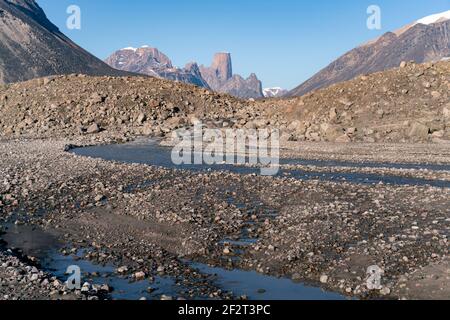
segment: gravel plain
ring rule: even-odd
[[[133,281],[145,279],[151,288],[155,277],[165,276],[173,278],[180,290],[157,295],[158,299],[239,298],[217,286],[210,275],[199,273],[189,262],[200,262],[228,269],[254,270],[262,274],[288,278],[339,293],[349,298],[426,299],[445,299],[449,297],[448,237],[450,224],[450,188],[425,185],[401,185],[369,184],[313,179],[299,179],[285,175],[270,177],[237,174],[232,172],[195,172],[169,169],[139,164],[128,164],[78,156],[68,152],[69,146],[105,143],[108,139],[100,134],[73,139],[3,139],[0,143],[1,174],[0,189],[0,214],[3,224],[32,225],[54,235],[61,244],[59,251],[68,256],[83,250],[83,258],[98,264],[113,264],[117,275]],[[0,299],[111,299],[110,293],[91,286],[89,290],[71,292],[47,270],[41,270],[38,258],[7,251],[9,244],[4,242],[0,265]],[[372,173],[448,181],[449,171],[429,172],[411,169],[404,173],[394,169],[370,169]],[[377,265],[384,271],[381,290],[369,290],[366,285],[367,267]],[[423,149],[422,145],[403,146],[399,159],[415,158]],[[379,150],[363,160],[381,160],[395,163],[395,155]],[[427,152],[437,151],[435,164],[445,163],[448,150],[442,146],[438,149],[430,147]],[[289,149],[287,155],[302,158],[303,154]],[[336,144],[329,144],[329,159],[335,153]],[[322,159],[327,159],[325,144],[321,146]],[[344,159],[355,159],[356,155],[342,153]],[[369,169],[355,167],[347,170],[357,172]],[[427,153],[428,163],[434,158]],[[368,145],[367,153],[374,148]]]

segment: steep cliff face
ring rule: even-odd
[[[232,67],[231,54],[229,53],[216,53],[213,59],[213,63],[212,64],[211,69],[217,77],[218,79],[222,81],[226,81],[230,79],[233,75]]]
[[[216,53],[213,59],[212,65],[209,67],[201,66],[200,69],[202,76],[214,91],[225,93],[241,98],[263,98],[262,85],[261,80],[260,82],[254,73],[249,78],[245,79],[239,75],[233,75],[231,54],[227,53]]]
[[[402,61],[413,61],[420,63],[434,61],[439,61],[450,56],[450,11],[447,13],[427,17],[404,27],[394,32],[390,32],[377,39],[352,50],[341,57],[301,85],[290,92],[289,95],[294,96],[300,96],[314,90],[329,86],[336,83],[346,81],[363,74],[367,74],[394,68],[399,66]]]
[[[33,78],[59,74],[82,73],[90,75],[125,75],[125,73],[113,69],[74,43],[59,31],[57,27],[48,20],[44,12],[34,0],[0,0],[0,83],[7,83],[27,80]]]

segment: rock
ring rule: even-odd
[[[335,142],[340,143],[347,143],[351,142],[351,141],[350,137],[346,134],[345,134],[341,136],[336,139]]]
[[[389,295],[391,292],[390,288],[386,287],[384,287],[380,290],[380,294],[384,296]]]
[[[127,272],[128,271],[128,267],[126,266],[121,266],[123,267],[119,267],[117,270],[118,273],[123,274]]]
[[[335,121],[337,118],[337,112],[336,108],[332,107],[334,108],[331,108],[329,113],[330,121]]]
[[[173,300],[173,297],[166,295],[162,295],[160,299],[160,300],[165,301],[169,301]]]
[[[290,131],[294,131],[298,129],[300,127],[301,123],[301,122],[297,120],[292,122],[291,122],[288,127],[289,132]]]
[[[111,290],[111,288],[107,285],[109,284],[103,284],[102,286],[101,284],[100,291],[101,291],[109,293]]]
[[[328,281],[328,276],[326,275],[321,275],[320,277],[320,281],[322,284],[326,284]]]
[[[99,202],[103,201],[106,197],[103,195],[97,195],[94,200],[96,201],[94,202]]]
[[[443,111],[443,115],[444,119],[450,119],[450,104],[448,107],[444,107]]]
[[[402,68],[406,68],[407,66],[407,62],[405,61],[403,61],[401,62],[399,67]]]
[[[340,126],[327,124],[322,124],[321,127],[321,129],[327,141],[335,141],[338,137],[342,136],[344,132],[342,128]]]
[[[137,272],[133,275],[135,279],[135,280],[140,281],[140,280],[144,280],[146,276],[145,272],[139,271],[141,272]]]
[[[96,92],[94,92],[91,96],[89,102],[92,104],[98,104],[104,102],[105,98],[106,97],[104,97],[98,93]]]
[[[92,124],[87,128],[86,133],[91,134],[99,133],[100,132],[100,128],[97,123],[94,123]]]
[[[291,278],[294,282],[300,281],[302,280],[302,276],[298,273],[294,273]]]
[[[441,97],[441,93],[437,91],[432,91],[431,94],[433,99],[439,99]]]
[[[429,131],[429,127],[419,122],[416,122],[412,124],[411,129],[409,132],[409,137],[417,138],[422,139],[427,139],[428,137]]]
[[[259,294],[263,294],[267,291],[264,289],[258,289],[257,292]]]
[[[165,268],[162,266],[158,266],[157,271],[159,273],[164,273],[165,272]]]
[[[36,273],[35,273],[31,275],[30,280],[30,281],[34,281],[33,282],[38,280],[39,279],[39,275]]]
[[[85,282],[82,287],[81,290],[82,293],[88,293],[90,291],[91,287],[90,283],[86,282]]]
[[[147,118],[145,114],[144,113],[140,113],[137,119],[137,123],[139,124],[143,124],[146,120]]]
[[[144,126],[142,131],[143,135],[148,136],[152,135],[152,134],[157,127],[154,127],[152,124],[146,123]]]
[[[440,131],[436,131],[432,133],[432,137],[435,138],[440,138],[444,137],[445,133],[445,131],[443,130],[438,130]]]

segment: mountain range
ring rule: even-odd
[[[38,77],[60,74],[82,73],[90,75],[113,75],[118,76],[129,74],[112,68],[77,45],[59,31],[57,27],[48,20],[44,12],[34,0],[0,0],[0,83],[6,83],[22,81]]]
[[[289,92],[289,96],[301,96],[309,92],[341,82],[352,79],[360,75],[378,72],[397,67],[404,61],[406,62],[413,61],[417,63],[440,61],[450,56],[450,11],[449,11],[425,17],[399,29],[393,32],[389,32],[378,38],[354,49],[348,52],[333,62],[301,85]]]
[[[284,96],[301,96],[313,91],[360,76],[398,67],[403,62],[413,61],[417,63],[430,62],[450,59],[450,10],[420,19],[393,32],[389,32],[346,53],[308,80],[290,92],[277,88],[262,89],[261,82],[254,73],[247,78],[233,73],[231,54],[223,52],[215,54],[211,66],[205,66],[192,62],[181,68],[176,68],[168,57],[157,49],[146,46],[139,48],[126,48],[116,51],[103,62],[73,42],[48,20],[44,12],[34,0],[0,0],[0,83],[9,83],[53,75],[78,73],[92,75],[124,76],[142,74],[192,84],[204,88],[246,99],[270,98]]]
[[[215,54],[211,67],[200,66],[195,62],[191,62],[183,68],[178,68],[174,67],[171,60],[163,53],[157,49],[146,45],[139,48],[129,47],[116,51],[105,60],[107,64],[116,69],[168,79],[192,84],[222,93],[226,93],[241,98],[263,98],[262,85],[255,74],[251,74],[249,78],[245,79],[239,75],[233,74],[231,55],[228,53],[219,53]]]

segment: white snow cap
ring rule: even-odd
[[[120,50],[127,50],[136,52],[138,49],[138,48],[132,47],[127,47]],[[149,45],[148,45],[144,45],[139,48],[151,48],[150,47]]]
[[[285,92],[287,92],[288,91],[280,87],[273,87],[271,88],[264,88],[263,91],[263,95],[266,97],[274,97],[279,96]]]
[[[435,23],[439,21],[450,20],[450,10],[440,13],[431,15],[423,18],[415,22],[418,24],[422,24],[429,25]]]

